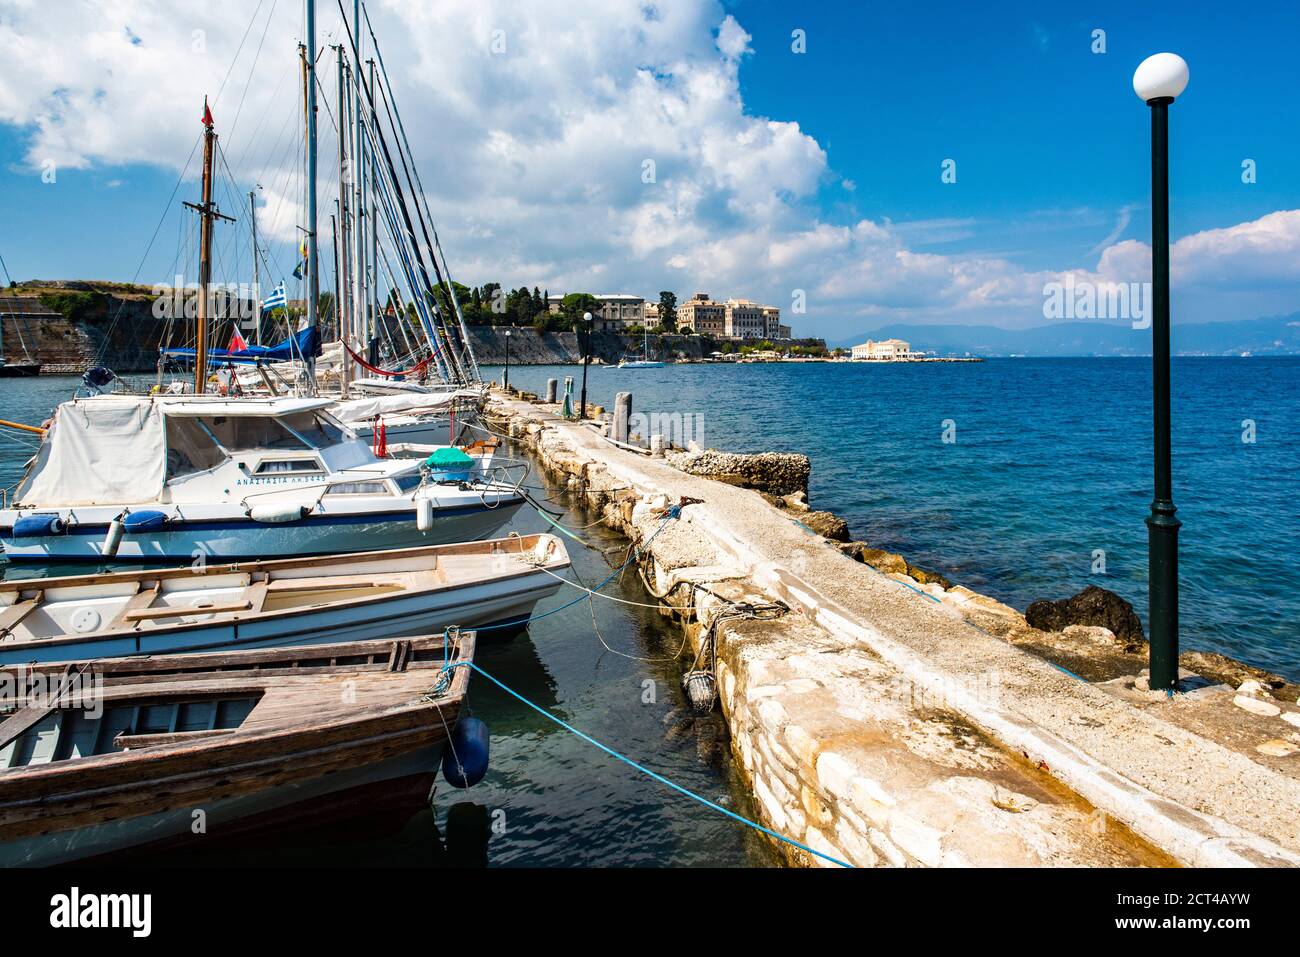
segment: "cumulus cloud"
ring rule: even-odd
[[[372,0],[371,14],[453,272],[466,283],[493,280],[565,290],[654,294],[661,288],[761,298],[787,308],[798,289],[807,296],[810,316],[1039,322],[1044,285],[1068,273],[1098,281],[1141,280],[1149,270],[1149,248],[1139,241],[1120,241],[1132,211],[1125,206],[1091,267],[1065,262],[1059,270],[1028,270],[1000,256],[941,255],[916,249],[928,234],[977,235],[978,224],[961,218],[899,225],[882,216],[830,222],[817,200],[822,185],[854,186],[831,169],[825,149],[792,118],[756,116],[742,100],[739,73],[752,54],[750,33],[715,0],[513,2],[509,0],[444,0],[435,4]],[[203,97],[212,98],[225,158],[244,189],[259,181],[267,205],[258,227],[288,242],[302,220],[297,45],[302,33],[300,4],[185,0],[63,0],[56,18],[40,0],[0,0],[0,42],[7,64],[0,76],[0,121],[23,129],[27,161],[79,168],[147,163],[192,173]],[[1254,221],[1184,237],[1172,249],[1175,279],[1185,286],[1284,283],[1300,279],[1300,211],[1280,211]],[[327,48],[340,40],[337,11],[322,2],[318,35],[320,58],[323,206],[333,188],[333,54]]]

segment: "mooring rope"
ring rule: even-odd
[[[749,819],[714,802],[652,770],[590,736],[522,695],[472,661],[455,663],[445,666],[448,670],[458,667],[468,667],[482,676],[516,699],[564,729],[645,775],[703,805],[773,838],[838,866],[850,869],[853,865],[811,847]]]

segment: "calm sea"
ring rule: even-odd
[[[686,365],[640,370],[593,367],[588,372],[588,399],[609,408],[617,391],[632,391],[634,411],[650,414],[650,431],[671,431],[679,420],[703,428],[702,444],[735,451],[794,450],[812,458],[811,504],[843,515],[855,536],[1023,610],[1034,599],[1067,597],[1092,582],[1131,600],[1146,622],[1147,531],[1143,521],[1153,494],[1150,359],[1109,359],[999,359],[976,364],[829,364]],[[1177,358],[1173,360],[1173,481],[1181,528],[1181,630],[1183,647],[1221,652],[1300,680],[1300,577],[1294,564],[1300,545],[1300,357],[1289,358]],[[575,397],[581,386],[581,367],[512,367],[510,383],[536,392],[549,378],[576,374]]]

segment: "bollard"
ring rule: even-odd
[[[665,453],[665,437],[659,433],[655,433],[649,437],[649,444],[652,456],[662,458]]]
[[[629,427],[632,405],[632,394],[628,392],[618,392],[615,398],[613,425],[613,439],[626,444],[629,439]]]
[[[545,394],[545,402],[548,404],[554,404],[557,400],[557,396],[558,380],[554,378],[549,378],[547,382]]]

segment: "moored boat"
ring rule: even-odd
[[[422,468],[419,460],[381,457],[329,413],[329,399],[287,397],[230,399],[198,395],[102,395],[61,403],[8,507],[0,509],[0,545],[11,561],[66,562],[190,561],[201,555],[217,560],[347,552],[472,540],[493,534],[525,501],[516,483],[494,480],[482,466],[445,476]],[[499,466],[490,474],[505,478]]]
[[[296,809],[341,803],[368,790],[429,794],[441,760],[447,782],[469,787],[487,770],[487,730],[472,718],[460,725],[476,638],[471,632],[439,636],[214,654],[109,659],[67,666],[0,668],[0,866],[57,864],[142,846],[181,842],[190,845],[287,818]]]
[[[553,535],[539,534],[467,543],[335,556],[34,579],[0,580],[0,665],[79,660],[102,657],[311,644],[421,634],[452,626],[518,625],[528,618],[537,602],[560,588],[559,573],[570,564],[563,543]]]

